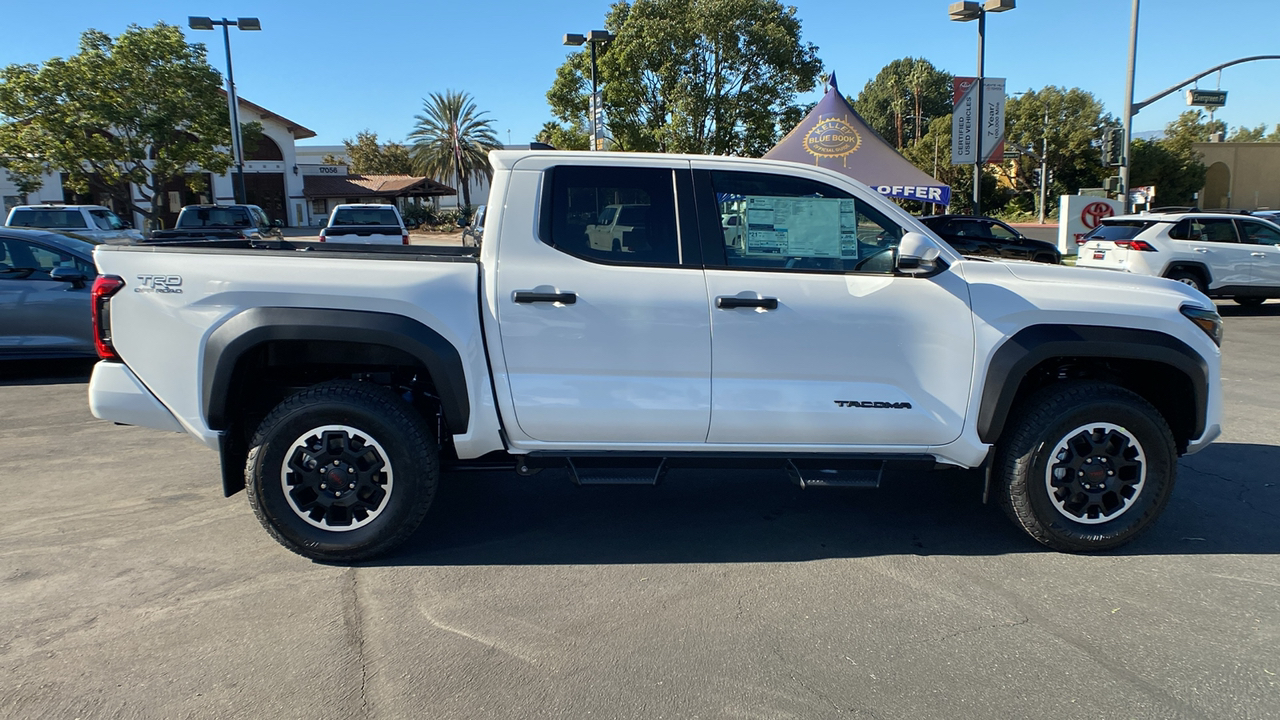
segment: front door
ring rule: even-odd
[[[1203,262],[1210,270],[1212,277],[1210,288],[1215,290],[1226,286],[1249,286],[1252,282],[1252,257],[1249,248],[1239,242],[1232,218],[1214,218],[1190,217],[1180,221],[1168,232],[1176,250]]]
[[[695,172],[700,216],[740,212],[748,233],[743,247],[724,244],[718,258],[710,243],[705,245],[713,338],[711,443],[856,446],[941,445],[959,438],[966,415],[975,345],[967,284],[949,269],[926,278],[894,274],[894,251],[904,232],[879,203],[815,180],[785,175],[710,170]]]
[[[1251,265],[1252,285],[1275,289],[1280,289],[1280,231],[1270,224],[1254,220],[1238,220],[1239,228],[1244,247],[1248,249],[1252,260]]]
[[[13,238],[0,238],[0,355],[94,355],[95,351],[92,336],[89,282],[78,288],[69,283],[50,279],[52,270],[61,266],[81,271],[90,282],[95,273],[92,264],[82,261],[67,253]]]
[[[687,163],[682,171],[638,160],[636,167],[578,165],[545,168],[546,158],[529,158],[517,165],[509,192],[521,198],[544,194],[538,224],[516,212],[504,214],[499,232],[497,286],[493,303],[498,317],[504,373],[497,380],[508,384],[517,428],[508,427],[535,441],[620,444],[705,442],[710,416],[711,347],[706,285],[700,259],[681,250],[674,185],[690,183]],[[604,244],[592,232],[607,224],[621,207],[630,214],[628,229]],[[531,165],[539,172],[520,172]],[[697,235],[692,226],[685,235]]]

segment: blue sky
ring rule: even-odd
[[[550,115],[544,96],[569,49],[560,44],[562,34],[600,28],[610,2],[598,0],[563,0],[553,3],[490,0],[486,2],[387,1],[369,5],[331,0],[179,3],[171,2],[62,0],[55,11],[39,3],[10,3],[5,12],[5,42],[0,44],[0,64],[41,61],[74,53],[80,32],[91,27],[116,35],[131,23],[150,25],[162,20],[185,27],[187,14],[254,15],[261,19],[263,32],[231,32],[237,84],[241,95],[319,133],[304,144],[337,144],[367,127],[386,140],[404,140],[427,93],[449,89],[468,90],[491,116],[502,141],[528,142]],[[1020,0],[1016,10],[988,17],[986,70],[989,76],[1007,78],[1009,92],[1048,85],[1078,86],[1095,94],[1115,116],[1122,110],[1131,0]],[[972,75],[976,64],[976,23],[949,23],[946,0],[801,0],[796,2],[804,40],[815,44],[826,69],[836,72],[842,91],[854,96],[887,62],[905,56],[921,56],[953,74]],[[1249,55],[1280,54],[1280,0],[1144,0],[1140,21],[1136,97],[1138,101],[1218,63]],[[1231,67],[1222,73],[1221,87],[1230,91],[1228,104],[1216,116],[1232,126],[1280,123],[1280,60]],[[1135,119],[1135,131],[1160,129],[1187,106],[1179,93],[1144,109]],[[189,38],[207,43],[215,67],[225,67],[220,33],[187,31]],[[1199,87],[1217,87],[1217,78],[1210,75]]]

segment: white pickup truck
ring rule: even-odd
[[[764,160],[648,154],[497,151],[484,243],[478,257],[417,246],[367,249],[309,243],[232,241],[161,247],[98,247],[94,304],[100,355],[90,386],[90,404],[97,418],[191,434],[221,454],[224,493],[244,489],[263,526],[286,547],[312,558],[350,562],[388,551],[414,531],[427,514],[442,470],[503,466],[525,474],[561,466],[579,483],[654,483],[672,466],[774,466],[805,486],[877,486],[887,462],[986,469],[987,488],[1034,539],[1063,552],[1108,549],[1128,541],[1152,523],[1170,499],[1178,455],[1200,450],[1221,432],[1220,320],[1208,298],[1177,281],[1063,267],[962,258],[911,216],[859,183],[820,168]],[[590,233],[609,206],[646,208],[624,243],[600,243]],[[723,229],[726,214],[739,216],[746,237],[728,242]]]

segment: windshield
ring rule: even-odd
[[[388,208],[354,208],[340,209],[336,211],[332,222],[332,226],[400,226],[394,209]]]
[[[251,227],[253,224],[246,209],[241,207],[191,207],[182,209],[177,226],[183,228],[228,227]]]
[[[1096,228],[1087,236],[1086,240],[1114,241],[1119,240],[1130,240],[1147,228],[1155,224],[1154,221],[1129,221],[1105,222]]]

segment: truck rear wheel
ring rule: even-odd
[[[259,521],[278,542],[297,553],[316,560],[347,562],[368,559],[391,550],[415,531],[427,513],[438,483],[438,449],[421,415],[389,389],[364,382],[333,380],[298,393],[282,402],[262,421],[252,441],[245,470],[248,499]]]
[[[1006,426],[1011,429],[998,450],[995,469],[1002,482],[1001,503],[1011,518],[1037,541],[1058,551],[1083,552],[1106,550],[1120,546],[1145,531],[1164,509],[1172,492],[1176,470],[1176,447],[1171,431],[1159,412],[1141,397],[1121,387],[1101,382],[1069,382],[1042,388],[1026,400]]]

